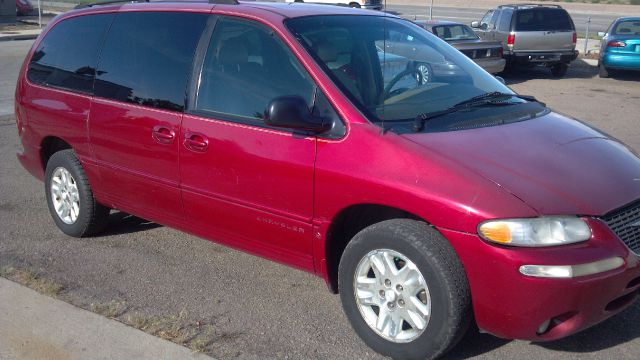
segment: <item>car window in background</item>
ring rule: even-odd
[[[437,36],[446,41],[459,40],[473,40],[478,39],[478,37],[471,28],[465,25],[459,24],[454,25],[442,25],[433,27],[433,31]]]
[[[470,59],[427,31],[405,20],[373,16],[312,16],[287,20],[286,25],[306,48],[332,80],[372,122],[413,120],[418,114],[443,110],[477,95],[498,91],[512,93],[506,86],[497,81],[494,77],[482,70]]]
[[[93,80],[96,73],[96,66],[99,47],[107,29],[113,18],[113,14],[103,14],[101,15],[91,15],[65,20],[56,25],[46,36],[35,52],[30,62],[27,75],[29,80],[37,84],[56,87],[67,90],[88,94],[92,93]]]
[[[497,27],[499,31],[510,31],[513,12],[513,10],[509,9],[502,9],[502,14],[498,22],[498,23]]]
[[[278,96],[297,95],[302,96],[311,106],[315,86],[295,57],[272,31],[255,22],[225,18],[217,23],[205,57],[201,75],[195,110],[240,118],[262,125],[263,116],[269,102]]]
[[[494,10],[489,10],[483,17],[481,20],[481,26],[484,25],[488,26],[495,12]]]
[[[489,21],[488,25],[488,29],[495,29],[498,18],[500,14],[501,10],[496,10]]]
[[[160,12],[126,12],[117,15],[106,38],[99,65],[95,88],[96,96],[147,106],[177,111],[183,111],[187,81],[197,43],[208,18],[207,14]]]
[[[515,31],[568,31],[574,28],[571,20],[567,12],[563,9],[551,8],[533,8],[531,9],[518,10],[516,13],[515,22]]]
[[[615,35],[640,35],[640,20],[627,20],[617,23],[612,33]]]

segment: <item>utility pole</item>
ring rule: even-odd
[[[433,0],[430,0],[429,13],[429,20],[433,20]]]
[[[583,54],[586,55],[588,50],[589,34],[589,30],[591,19],[591,17],[588,17],[586,24],[585,42],[584,46],[584,50]]]
[[[0,23],[14,23],[16,20],[16,10],[17,12],[15,0],[0,0]]]

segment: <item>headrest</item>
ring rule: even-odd
[[[337,61],[338,57],[338,51],[336,46],[331,43],[326,41],[322,41],[315,44],[314,49],[317,55],[323,62],[328,63]]]
[[[219,60],[222,65],[226,65],[241,64],[248,62],[248,51],[245,45],[237,39],[228,39],[220,49],[219,54]]]

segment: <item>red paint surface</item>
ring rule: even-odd
[[[130,105],[36,86],[26,81],[26,66],[22,68],[16,92],[16,116],[23,148],[17,155],[26,169],[38,178],[44,177],[39,148],[46,137],[55,136],[69,143],[80,157],[98,199],[109,206],[327,277],[326,256],[327,235],[334,219],[344,210],[357,204],[378,204],[402,209],[434,225],[454,247],[464,265],[471,288],[475,315],[480,328],[502,337],[541,340],[561,338],[605,319],[618,311],[606,312],[603,308],[614,299],[638,290],[625,288],[630,281],[640,275],[638,260],[598,219],[593,219],[640,197],[640,159],[619,142],[574,120],[553,113],[537,119],[507,125],[446,133],[399,135],[389,132],[383,134],[354,108],[285,29],[281,12],[291,17],[322,13],[364,13],[360,10],[322,7],[253,4],[230,6],[191,3],[177,4],[158,3],[108,6],[69,12],[50,23],[41,36],[62,19],[87,13],[123,11],[177,11],[212,12],[254,19],[271,26],[293,51],[345,121],[347,135],[339,140],[295,136],[290,133]],[[543,249],[503,248],[479,240],[475,228],[484,219],[576,214],[587,218],[593,230],[593,239],[581,244]],[[524,264],[577,264],[599,260],[616,255],[625,259],[626,267],[600,275],[570,280],[532,279],[520,275],[517,268]],[[541,337],[534,332],[543,321],[568,312],[574,316]],[[185,146],[185,140],[195,134],[208,143],[204,151]],[[173,141],[157,141],[153,132],[161,127],[176,135]]]

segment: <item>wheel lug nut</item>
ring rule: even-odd
[[[399,299],[401,300],[398,300],[398,305],[403,306],[405,305],[405,303],[403,299]]]
[[[379,293],[380,297],[384,298],[385,296],[385,292],[384,290],[380,290]]]
[[[389,302],[388,305],[389,308],[391,309],[395,308],[395,303],[391,302]]]
[[[397,291],[403,291],[403,289],[402,285],[397,285],[396,288]]]
[[[385,280],[384,282],[387,287],[391,286],[391,281],[389,279],[385,279]]]

